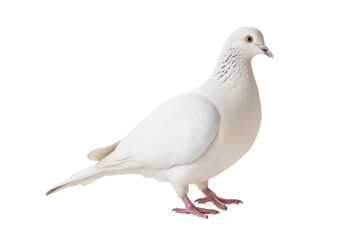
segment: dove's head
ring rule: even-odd
[[[255,56],[259,54],[264,54],[269,57],[273,57],[272,53],[270,52],[268,48],[264,43],[264,38],[262,34],[258,29],[250,27],[245,27],[234,30],[228,38],[223,48],[223,52],[227,52],[233,50],[238,51],[242,57],[251,60]]]

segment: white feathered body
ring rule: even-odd
[[[238,51],[232,49],[222,54],[213,73],[208,81],[191,92],[178,96],[166,102],[153,112],[141,122],[123,139],[119,142],[103,149],[95,150],[89,154],[89,158],[99,161],[93,166],[76,174],[66,181],[47,192],[49,194],[62,188],[79,184],[87,184],[105,175],[124,174],[132,173],[155,178],[161,181],[168,181],[173,185],[179,196],[186,194],[188,184],[200,184],[217,175],[233,164],[245,154],[251,147],[257,135],[261,120],[261,108],[257,86],[253,74],[250,61]]]
[[[261,108],[257,85],[253,75],[251,66],[239,63],[237,68],[229,68],[227,73],[233,75],[225,80],[215,74],[204,84],[193,91],[177,97],[167,102],[138,125],[124,140],[120,142],[115,151],[99,162],[98,167],[112,171],[119,167],[119,173],[134,173],[164,181],[168,181],[174,186],[184,186],[203,182],[217,175],[233,164],[249,150],[256,138],[261,123]],[[174,136],[174,141],[168,141],[171,137],[161,138],[167,128],[158,122],[174,123],[178,118],[180,126],[171,132]],[[197,122],[195,118],[203,118],[202,125],[192,125],[194,129],[181,128],[190,124],[185,121]],[[118,164],[113,159],[121,159],[122,164]],[[191,106],[199,104],[198,108],[191,109]],[[187,138],[185,134],[196,134]],[[177,114],[184,114],[186,111],[186,117]],[[207,142],[210,144],[203,144],[198,142]],[[156,113],[159,109],[163,114]],[[129,169],[125,164],[130,164]],[[180,108],[189,109],[184,111]],[[129,161],[124,161],[127,157]],[[153,141],[154,146],[150,145]]]

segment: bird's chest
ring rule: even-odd
[[[244,155],[250,148],[254,142],[258,133],[261,121],[261,106],[258,92],[256,85],[252,88],[247,90],[236,96],[231,96],[231,100],[222,102],[221,111],[220,109],[221,122],[220,127],[215,144],[216,153],[222,152],[222,156],[216,156],[218,159],[216,164],[221,164],[225,168],[231,165]]]
[[[224,115],[222,125],[220,126],[221,130],[221,134],[224,139],[225,147],[230,148],[229,150],[242,152],[242,149],[246,149],[250,147],[255,139],[259,129],[261,120],[261,107],[259,99],[251,99],[245,103],[240,104],[233,109],[229,109],[228,114]]]

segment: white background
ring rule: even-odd
[[[336,4],[331,1],[239,1],[127,1],[0,1],[0,128],[1,164],[0,199],[1,239],[226,239],[326,239],[360,239],[360,234],[360,156],[359,152],[360,132],[359,15],[356,1],[340,1]],[[75,172],[93,163],[86,159],[87,151],[110,144],[122,138],[148,113],[168,98],[196,87],[207,79],[213,68],[222,45],[229,33],[238,27],[251,25],[259,28],[264,34],[266,43],[274,55],[274,59],[258,55],[252,62],[260,92],[263,110],[263,122],[256,142],[248,154],[231,168],[210,181],[210,185],[219,196],[244,200],[244,205],[232,206],[207,220],[171,212],[174,207],[182,207],[182,203],[170,185],[132,175],[108,177],[85,187],[72,187],[45,198],[45,191]],[[203,195],[194,187],[190,187],[189,197],[193,200]]]

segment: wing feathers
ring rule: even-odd
[[[109,146],[102,148],[96,149],[90,152],[87,157],[91,160],[100,160],[111,153],[111,152],[115,150],[120,141],[117,142]]]
[[[214,104],[204,96],[196,93],[189,93],[173,98],[166,102],[148,116],[134,128],[130,134],[120,142],[116,149],[98,163],[97,167],[108,170],[113,170],[146,166],[146,167],[158,169],[165,169],[180,164],[186,164],[195,160],[203,154],[214,140],[219,129],[220,121],[220,116]]]

